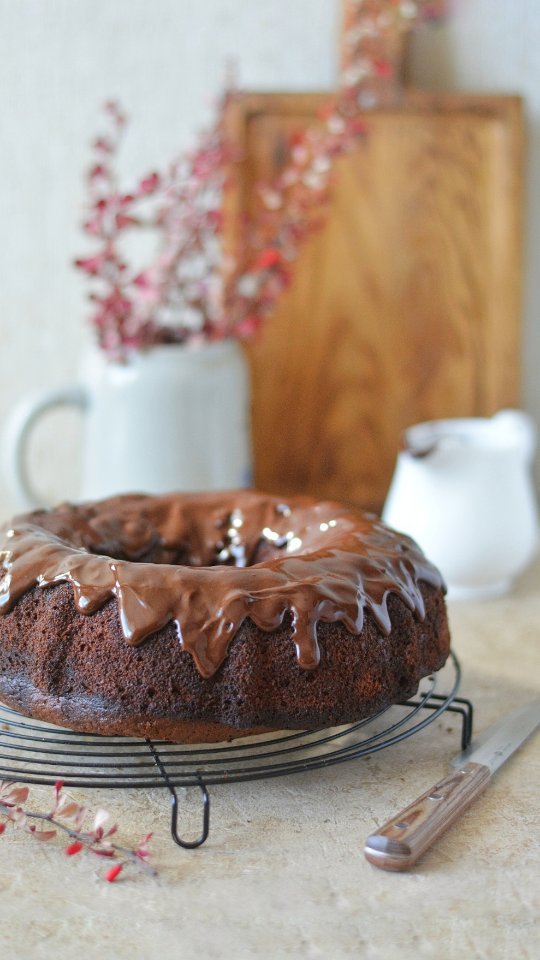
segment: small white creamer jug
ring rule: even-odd
[[[490,418],[468,418],[430,421],[406,429],[382,516],[389,525],[412,536],[441,571],[447,582],[450,598],[481,598],[500,595],[508,591],[513,580],[533,558],[539,546],[538,510],[530,472],[537,437],[534,422],[525,412],[507,409]]]

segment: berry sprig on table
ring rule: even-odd
[[[117,833],[117,825],[106,826],[110,816],[103,808],[97,811],[90,829],[83,829],[88,810],[63,792],[64,783],[60,779],[55,785],[51,809],[46,812],[33,811],[25,806],[30,792],[28,787],[11,781],[0,781],[0,836],[9,824],[28,833],[35,839],[44,842],[52,840],[60,832],[68,836],[70,842],[65,848],[65,855],[72,856],[84,851],[106,860],[110,865],[104,876],[105,881],[114,882],[126,867],[135,867],[152,876],[157,874],[148,862],[149,854],[148,846],[152,833],[147,834],[135,848],[124,847],[110,839]],[[46,829],[43,824],[49,824],[53,829]]]

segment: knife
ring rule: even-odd
[[[448,775],[384,825],[377,833],[368,837],[364,851],[367,861],[384,870],[407,871],[424,852],[457,818],[487,786],[495,772],[535,729],[540,721],[540,700],[536,700],[520,708],[497,722],[450,762],[451,771]]]

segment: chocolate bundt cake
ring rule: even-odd
[[[279,499],[252,491],[155,497],[132,495],[19,516],[0,533],[0,699],[31,716],[88,732],[142,736],[188,742],[215,741],[266,729],[319,727],[357,721],[415,693],[420,678],[442,666],[450,648],[442,579],[412,540],[387,528],[375,516],[357,513],[338,504],[302,498]]]

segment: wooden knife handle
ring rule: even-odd
[[[422,854],[454,821],[486,787],[491,777],[490,768],[481,764],[469,762],[443,779],[411,804],[398,815],[387,822],[378,833],[368,837],[364,852],[368,861],[379,868],[395,871],[408,870]]]

